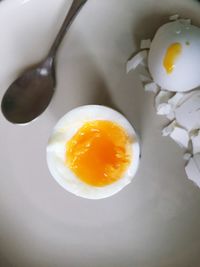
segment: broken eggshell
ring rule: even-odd
[[[189,180],[193,181],[199,188],[200,186],[200,153],[196,154],[192,157],[190,159],[188,163],[185,168],[185,170]]]
[[[188,151],[184,154],[183,159],[188,162],[186,166],[186,172],[190,180],[200,187],[200,125],[200,87],[193,91],[185,92],[178,92],[177,88],[174,87],[173,92],[175,93],[171,93],[161,88],[153,79],[149,71],[147,64],[148,52],[147,50],[143,50],[134,56],[127,64],[127,73],[131,70],[137,70],[140,79],[143,84],[145,91],[157,94],[155,98],[155,106],[159,115],[165,115],[172,122],[162,130],[162,135],[171,137],[177,144]],[[179,19],[179,15],[174,15],[170,17],[171,21],[177,21],[189,28],[191,21],[190,19]],[[148,40],[142,40],[140,46],[141,49],[148,49],[151,42],[148,38]]]
[[[172,94],[171,92],[167,91],[161,90],[157,95],[155,99],[155,105],[157,112],[158,115],[166,115],[170,113],[171,113],[172,109],[170,104],[168,104],[168,100],[171,98]]]
[[[126,70],[128,74],[131,70],[135,70],[147,57],[147,50],[143,50],[141,51],[132,57],[127,63]]]
[[[200,129],[200,90],[196,90],[184,98],[186,98],[180,106],[176,108],[175,112],[175,116],[178,123],[189,131],[195,130],[196,129]]]
[[[194,131],[191,135],[191,139],[192,143],[193,154],[195,154],[200,153],[200,130],[196,130],[198,131]]]
[[[162,134],[164,136],[170,136],[179,146],[183,148],[188,149],[189,144],[189,140],[190,140],[188,132],[183,128],[178,125],[177,125],[176,121],[173,121],[172,123],[165,128],[163,129]]]

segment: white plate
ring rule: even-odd
[[[59,51],[57,59],[57,90],[52,102],[44,114],[30,125],[20,126],[9,124],[0,113],[0,266],[29,267],[138,267],[177,267],[200,266],[200,191],[186,178],[181,149],[170,140],[161,137],[161,128],[165,122],[157,116],[153,107],[153,97],[144,92],[136,75],[131,73],[127,76],[125,72],[125,62],[137,48],[140,38],[152,37],[158,26],[167,21],[168,15],[176,13],[192,18],[195,24],[200,25],[200,5],[191,0],[122,0],[88,0],[88,2],[72,26]],[[74,107],[91,103],[108,105],[120,110],[138,130],[142,139],[142,159],[139,170],[132,184],[113,197],[99,201],[89,201],[74,196],[62,189],[52,178],[47,168],[45,150],[47,141],[53,127],[61,116]],[[11,81],[17,77],[21,70],[44,57],[60,25],[71,2],[66,0],[4,0],[0,5],[0,100]]]

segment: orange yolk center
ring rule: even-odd
[[[175,62],[181,53],[182,51],[182,47],[180,43],[174,43],[170,45],[167,50],[164,58],[163,64],[165,69],[167,73],[167,74],[171,74],[173,71],[175,66]]]
[[[123,128],[117,124],[110,121],[105,121],[98,120],[85,123],[70,140],[66,143],[66,164],[77,177],[84,182],[92,186],[101,187],[111,184],[120,179],[123,175],[130,163],[130,140],[127,134]]]

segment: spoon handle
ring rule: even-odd
[[[50,58],[54,59],[56,53],[59,46],[63,39],[63,38],[71,25],[73,21],[78,14],[81,9],[83,6],[87,1],[88,0],[73,0],[72,4],[61,27],[53,44],[49,52],[48,57],[52,57]]]

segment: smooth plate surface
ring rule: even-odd
[[[70,30],[59,51],[57,59],[57,83],[56,93],[51,104],[46,112],[30,125],[20,126],[9,124],[0,113],[0,267],[7,267],[109,267],[200,267],[200,191],[186,178],[181,149],[169,139],[161,137],[161,128],[165,123],[164,119],[157,116],[153,107],[153,96],[144,91],[135,73],[125,74],[125,62],[138,47],[140,38],[152,37],[158,27],[167,21],[168,16],[175,13],[192,18],[194,23],[200,26],[200,4],[191,0],[139,0],[89,0]],[[142,142],[142,158],[139,170],[132,184],[113,197],[99,201],[91,201],[75,197],[61,188],[51,177],[46,164],[46,144],[52,129],[60,117],[74,107],[86,104],[103,104],[115,108],[123,113],[139,132]],[[38,61],[44,57],[60,25],[71,2],[66,0],[6,0],[0,3],[0,59],[0,100],[8,86],[19,74],[27,66]]]

